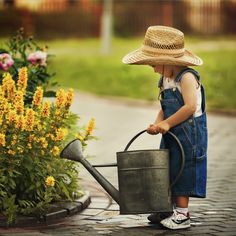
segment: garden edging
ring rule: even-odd
[[[82,197],[77,199],[72,202],[68,201],[62,201],[55,203],[51,204],[50,206],[47,214],[41,216],[39,219],[35,217],[19,216],[14,224],[10,225],[10,227],[21,227],[45,225],[49,224],[66,217],[71,216],[80,212],[87,208],[91,201],[91,199],[90,195],[88,191],[85,191],[85,193]],[[0,217],[0,227],[8,227],[7,222],[5,217]]]

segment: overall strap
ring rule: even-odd
[[[203,114],[206,110],[205,97],[205,92],[203,87],[201,84],[201,88],[202,102],[201,106],[202,110],[202,112]]]
[[[163,84],[163,76],[161,76],[158,82],[158,88],[161,88]]]
[[[200,82],[200,76],[198,72],[191,68],[186,68],[184,69],[178,73],[175,79],[175,82],[180,82],[182,78],[183,75],[188,72],[192,73],[195,77],[197,80],[199,84]]]
[[[185,73],[189,72],[193,73],[196,78],[200,84],[200,76],[198,72],[191,68],[186,68],[184,69],[178,73],[175,79],[175,82],[180,82],[182,78],[182,77]],[[161,88],[163,84],[163,76],[161,76],[158,82],[158,87]]]
[[[202,102],[201,106],[202,110],[202,112],[205,112],[205,92],[203,87],[200,82],[200,76],[198,72],[191,68],[187,68],[178,73],[178,75],[177,75],[175,80],[176,82],[180,82],[182,78],[182,77],[185,73],[189,72],[193,74],[197,80],[201,88]]]

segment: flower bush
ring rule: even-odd
[[[6,44],[6,48],[0,48],[0,78],[2,78],[2,74],[7,71],[12,75],[13,80],[17,81],[18,70],[22,67],[28,67],[28,81],[26,93],[24,97],[26,103],[31,103],[33,96],[35,91],[38,86],[42,86],[44,90],[44,96],[55,96],[55,92],[48,90],[48,87],[56,84],[49,81],[54,74],[48,72],[47,63],[48,60],[47,47],[41,47],[34,41],[32,36],[27,38],[24,34],[23,28],[17,31],[17,32]]]
[[[59,153],[68,141],[75,137],[81,139],[84,147],[86,146],[86,141],[93,138],[92,133],[94,126],[94,119],[91,120],[86,127],[82,128],[78,131],[76,125],[79,117],[69,111],[73,98],[73,90],[69,89],[66,93],[62,88],[57,91],[55,101],[47,101],[43,100],[43,87],[37,87],[32,97],[32,102],[26,105],[24,101],[27,92],[28,76],[27,67],[19,68],[17,83],[12,77],[10,73],[4,73],[0,88],[0,174],[0,212],[7,217],[9,223],[13,222],[18,214],[39,216],[47,210],[49,203],[62,199],[67,199],[72,200],[79,195],[78,186],[78,170],[74,162],[68,161],[59,157]]]

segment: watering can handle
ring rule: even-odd
[[[177,175],[170,185],[170,188],[172,188],[176,182],[177,182],[181,175],[183,171],[185,162],[185,154],[181,143],[177,137],[172,132],[168,131],[167,133],[169,134],[174,138],[178,145],[181,153],[181,165],[179,171]],[[129,142],[126,146],[124,150],[125,151],[127,151],[130,146],[133,142],[134,140],[147,131],[146,129],[142,131],[135,135]]]

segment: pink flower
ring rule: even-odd
[[[1,53],[0,56],[0,68],[5,71],[7,71],[14,63],[13,59],[12,59],[11,55],[10,55],[6,53]]]
[[[30,54],[27,59],[29,61],[34,65],[38,64],[42,66],[46,66],[47,54],[46,52],[41,51],[37,50],[39,51],[36,51]]]

